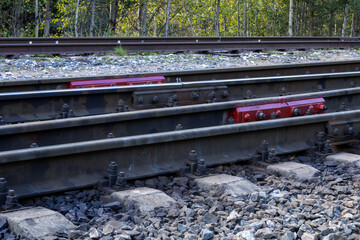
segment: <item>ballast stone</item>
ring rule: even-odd
[[[223,191],[228,194],[234,196],[242,196],[251,194],[251,193],[260,191],[260,189],[254,184],[247,180],[243,178],[238,177],[225,174],[216,175],[197,179],[195,181],[199,188],[205,191],[214,191],[218,192]]]
[[[0,217],[4,217],[7,218],[10,230],[14,233],[30,239],[45,239],[46,236],[55,234],[57,232],[61,232],[70,230],[75,229],[76,226],[59,213],[42,207],[37,207],[35,208],[31,208],[19,210],[14,211],[1,214],[0,213]]]
[[[145,187],[140,187],[142,188],[137,188],[129,190],[119,191],[115,192],[110,195],[110,199],[113,201],[118,201],[122,203],[127,209],[129,206],[133,205],[139,209],[143,213],[151,211],[158,207],[170,208],[172,206],[176,204],[175,200],[167,195],[163,192],[159,190],[154,189]]]
[[[297,179],[302,181],[306,180],[310,180],[320,175],[320,171],[313,167],[305,164],[301,164],[296,162],[283,162],[285,163],[272,164],[267,167],[267,171],[268,173],[285,177]]]
[[[351,165],[356,167],[360,167],[360,155],[353,154],[349,153],[348,153],[343,152],[328,156],[326,158],[327,161],[337,161],[335,162],[343,163],[347,165]]]

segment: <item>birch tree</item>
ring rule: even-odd
[[[294,6],[293,0],[290,0],[289,13],[289,36],[292,37],[293,35],[293,4]]]
[[[167,0],[166,16],[166,23],[165,32],[165,36],[168,37],[169,26],[170,18],[170,14],[171,0]]]

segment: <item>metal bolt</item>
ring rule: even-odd
[[[225,90],[224,90],[222,94],[222,98],[224,98],[224,99],[229,97],[229,91]]]
[[[110,132],[111,133],[108,133],[107,137],[108,139],[113,138],[115,137],[114,133]]]
[[[275,119],[279,117],[277,115],[276,112],[272,112],[271,115],[271,119]]]
[[[182,124],[177,124],[177,127],[176,125],[175,131],[178,131],[183,129],[183,128]]]
[[[113,161],[109,163],[107,170],[107,175],[109,182],[109,186],[111,187],[115,184],[118,174],[117,175],[118,169],[118,164],[115,162]]]
[[[9,190],[8,194],[6,198],[6,203],[5,201],[4,209],[10,209],[15,208],[19,206],[18,200],[14,190]]]
[[[301,110],[297,108],[294,108],[293,111],[293,116],[297,116],[301,115]]]
[[[154,97],[153,95],[152,102],[153,104],[157,104],[159,101],[159,97],[155,95]]]
[[[260,145],[260,149],[263,150],[268,150],[268,148],[269,144],[267,140],[262,140]]]
[[[206,172],[206,167],[204,159],[199,159],[198,162],[196,171],[196,175],[204,175]]]
[[[199,98],[199,94],[196,92],[192,92],[191,96],[192,100],[197,100]]]
[[[138,103],[139,104],[143,104],[144,100],[143,97],[138,97],[137,101]]]
[[[309,106],[308,111],[307,109],[306,115],[312,115],[313,113],[313,106]]]
[[[229,124],[234,124],[234,122],[235,122],[233,117],[230,117],[227,122]]]
[[[353,126],[349,125],[347,125],[346,127],[345,125],[344,131],[345,135],[349,136],[353,136],[355,133],[355,128]]]
[[[267,118],[266,114],[261,111],[259,111],[256,115],[256,119],[260,121],[261,120],[265,120]]]
[[[330,140],[326,140],[324,147],[324,153],[332,153],[333,151],[332,150],[332,146]]]
[[[35,148],[39,147],[37,143],[32,143],[30,146],[30,148]]]
[[[345,111],[346,107],[344,102],[342,102],[339,107],[338,110],[339,111]]]
[[[0,205],[1,207],[4,203],[5,204],[9,190],[8,188],[8,184],[6,180],[4,179],[6,178],[0,178]]]
[[[128,111],[128,106],[126,106],[124,101],[121,99],[118,101],[118,103],[117,107],[116,112],[128,112],[129,110]]]
[[[339,129],[338,128],[334,128],[332,133],[335,137],[336,136],[339,134]]]
[[[281,91],[280,96],[287,95],[287,91],[288,92],[286,87],[285,86],[281,88]]]
[[[191,152],[189,154],[188,160],[191,162],[196,162],[198,158],[198,156],[196,150],[191,150]]]
[[[119,176],[118,174],[115,185],[115,189],[120,190],[127,188],[128,186],[126,182],[125,173],[123,172],[119,172]]]
[[[251,90],[247,90],[244,98],[246,99],[250,99],[253,98],[253,95]]]

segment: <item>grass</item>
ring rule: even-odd
[[[128,54],[126,50],[120,46],[114,49],[114,54],[118,56],[127,56]]]

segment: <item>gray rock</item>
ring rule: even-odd
[[[218,219],[219,218],[215,215],[211,213],[207,213],[204,215],[204,219],[205,223],[210,224],[217,223]]]
[[[280,238],[280,240],[294,240],[295,238],[295,233],[291,232],[285,232]]]
[[[252,230],[253,228],[255,232],[256,231],[263,227],[264,223],[263,221],[259,221],[249,224],[249,226]]]
[[[262,228],[264,229],[260,229],[256,231],[255,236],[256,238],[263,239],[269,239],[276,238],[276,236],[270,228]]]
[[[84,232],[79,230],[70,230],[68,234],[68,238],[72,240],[75,239],[80,239],[84,234]]]
[[[314,233],[305,233],[301,236],[301,240],[317,240],[319,239],[319,235]]]
[[[184,233],[184,232],[188,231],[189,227],[185,225],[181,224],[178,224],[177,228],[180,233]]]
[[[89,235],[90,239],[99,239],[101,237],[101,233],[99,233],[97,229],[93,227],[92,226],[89,230]]]
[[[202,240],[208,240],[213,238],[214,237],[214,233],[211,231],[207,229],[203,229],[201,232],[201,236]]]
[[[8,227],[8,223],[6,217],[4,217],[0,216],[0,231],[1,231],[7,228]]]
[[[255,237],[254,233],[248,230],[244,231],[242,231],[236,234],[236,236],[241,237],[247,240],[256,240]]]

